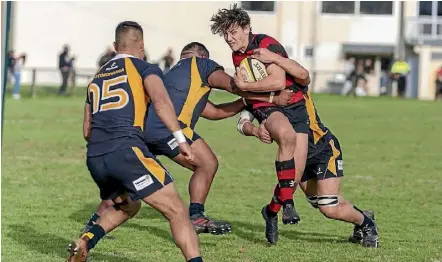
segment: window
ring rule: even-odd
[[[442,1],[438,1],[437,6],[437,16],[442,16]]]
[[[355,1],[323,1],[322,4],[322,13],[339,14],[354,14],[355,12]]]
[[[420,1],[419,4],[419,15],[422,16],[431,16],[432,14],[432,1]]]
[[[419,1],[419,16],[431,16],[433,15],[438,16],[442,16],[442,1]]]
[[[273,12],[275,8],[275,2],[273,1],[243,1],[242,3],[241,1],[241,5],[245,10],[252,11],[256,11]]]
[[[360,4],[360,14],[381,15],[392,15],[393,13],[393,2],[391,1],[361,1]]]

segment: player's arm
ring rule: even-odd
[[[231,93],[242,97],[248,100],[254,100],[264,102],[269,102],[274,103],[278,105],[287,105],[291,97],[291,93],[287,93],[269,94],[265,94],[253,93],[239,90],[234,81],[232,77],[231,77],[226,73],[222,70],[218,70],[209,75],[208,82],[210,87],[225,90]]]
[[[235,115],[241,111],[244,107],[244,103],[243,103],[242,99],[238,99],[238,100],[227,103],[219,104],[214,104],[210,101],[207,102],[201,116],[207,119],[212,120],[219,120],[234,116]]]
[[[263,79],[259,81],[253,82],[245,82],[238,70],[234,77],[235,83],[241,91],[262,92],[266,92],[279,91],[285,89],[286,85],[286,73],[283,68],[275,64],[272,64],[267,67],[268,76]]]
[[[89,139],[91,123],[92,114],[91,111],[91,106],[90,104],[86,102],[84,107],[84,111],[83,130],[83,136],[86,141],[90,140]]]
[[[253,51],[252,57],[257,59],[264,63],[273,63],[279,66],[289,74],[293,76],[296,83],[303,85],[308,85],[310,82],[309,72],[297,62],[288,58],[283,57],[265,48],[258,48]]]
[[[238,121],[237,130],[242,134],[246,136],[253,136],[259,139],[263,142],[269,144],[271,144],[273,141],[271,137],[269,132],[265,129],[264,123],[263,123],[258,127],[257,127],[252,123],[254,119],[254,116],[249,112],[245,110],[243,110],[240,115],[240,117]]]

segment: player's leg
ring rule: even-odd
[[[281,200],[279,199],[280,189],[278,183],[275,187],[273,196],[269,204],[263,207],[261,212],[264,219],[266,223],[265,234],[266,238],[270,244],[275,244],[278,240],[278,216],[269,216],[267,213],[267,209],[272,210],[279,211],[281,207]],[[295,149],[294,157],[296,165],[296,171],[295,184],[294,186],[296,190],[297,185],[301,182],[301,178],[305,168],[308,149],[308,134],[297,133],[297,141]]]
[[[114,205],[114,203],[113,201],[109,199],[110,200],[102,200],[97,208],[95,213],[92,214],[92,215],[86,224],[82,231],[82,234],[86,232],[91,226],[95,224],[95,223],[98,219],[103,213],[105,209]]]
[[[173,183],[172,178],[165,168],[145,149],[133,148],[134,154],[126,154],[130,158],[135,156],[145,169],[140,172],[133,171],[132,174],[138,174],[140,177],[133,181],[126,180],[125,185],[133,199],[141,199],[148,204],[162,213],[169,221],[173,237],[177,246],[181,249],[187,261],[197,262],[202,260],[200,255],[198,239],[196,232],[189,218],[189,213],[183,201],[179,195]]]
[[[173,183],[170,183],[142,200],[162,213],[169,221],[173,238],[176,244],[181,250],[187,261],[201,261],[198,239],[195,229],[189,219],[189,215],[188,210],[178,193]]]
[[[143,167],[131,173],[138,174],[139,177],[133,181],[126,180],[125,185],[133,199],[141,199],[148,204],[163,214],[169,221],[173,238],[176,244],[182,251],[187,261],[202,261],[199,249],[198,237],[194,228],[189,218],[189,213],[173,183],[173,179],[165,168],[161,164],[158,160],[154,159],[152,155],[146,149],[132,148],[134,154],[127,154],[129,158],[135,156],[139,163],[142,163]]]
[[[176,140],[173,136],[167,138],[147,145],[150,151],[157,155],[164,155],[171,159],[182,166],[194,172],[189,183],[189,190],[190,200],[189,211],[192,222],[196,229],[197,233],[202,233],[223,234],[231,231],[231,224],[225,221],[221,221],[213,220],[205,215],[205,209],[204,205],[217,170],[218,168],[218,161],[214,153],[204,140],[196,133],[192,130],[185,132],[188,142],[191,146],[194,157],[194,161],[191,163],[184,158],[180,153]]]
[[[279,191],[279,198],[284,209],[283,216],[283,224],[296,224],[299,220],[299,216],[294,207],[293,197],[296,173],[295,166],[294,154],[296,143],[296,134],[292,126],[286,117],[280,111],[273,111],[266,119],[265,126],[274,140],[279,144],[275,165],[278,179],[279,190],[277,187],[274,191]],[[280,207],[269,205],[267,208],[267,217],[271,218],[276,216]]]
[[[378,247],[379,242],[376,224],[369,216],[339,195],[340,180],[343,175],[342,156],[338,140],[334,138],[330,141],[329,148],[329,161],[323,164],[321,163],[316,166],[317,192],[317,196],[309,196],[317,199],[310,199],[310,201],[316,201],[318,207],[321,213],[328,218],[351,223],[362,230],[363,236],[362,242],[364,246],[371,247]],[[325,156],[326,152],[320,155]]]
[[[71,262],[86,261],[87,257],[88,251],[93,248],[104,235],[112,230],[120,224],[136,214],[140,206],[140,200],[134,201],[128,197],[128,195],[123,193],[122,185],[109,172],[106,167],[105,160],[108,155],[93,157],[87,158],[87,165],[92,177],[96,183],[100,190],[100,197],[105,201],[112,200],[113,205],[102,209],[101,212],[101,216],[92,226],[88,228],[76,242],[71,243],[68,249],[69,253],[68,261]]]

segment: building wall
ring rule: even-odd
[[[209,19],[220,8],[228,7],[232,2],[217,1],[211,2],[133,2],[129,4],[124,2],[14,2],[13,33],[13,42],[15,51],[28,53],[27,67],[42,67],[53,68],[54,72],[38,73],[37,78],[38,83],[59,83],[59,74],[56,70],[59,51],[65,43],[71,46],[72,53],[77,57],[76,64],[77,68],[87,68],[91,71],[95,70],[98,58],[114,40],[114,29],[118,22],[125,20],[134,20],[139,22],[145,30],[145,45],[151,61],[159,61],[169,47],[173,48],[176,60],[182,47],[192,41],[202,42],[210,49],[212,58],[224,66],[229,73],[233,72],[230,50],[222,38],[211,34]],[[321,13],[321,2],[305,1],[284,1],[275,3],[275,12],[249,12],[252,20],[252,30],[257,33],[265,33],[275,37],[285,46],[290,56],[295,59],[311,71],[327,71],[328,73],[317,74],[315,91],[323,90],[326,86],[326,82],[334,76],[334,72],[340,72],[343,68],[344,56],[341,44],[372,44],[395,45],[398,35],[399,23],[398,2],[394,2],[393,15],[334,15]],[[405,16],[416,16],[417,2],[405,2]],[[314,46],[314,59],[305,55],[306,48]],[[24,72],[24,82],[30,82],[30,72]],[[77,84],[86,84],[86,79]]]

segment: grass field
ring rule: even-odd
[[[363,209],[370,208],[375,210],[381,239],[381,249],[368,249],[346,242],[353,226],[341,222],[328,220],[308,204],[299,189],[296,195],[296,202],[302,221],[298,226],[281,226],[278,246],[268,247],[265,240],[260,210],[269,200],[276,181],[273,162],[276,146],[260,144],[256,139],[242,137],[236,130],[236,118],[215,122],[201,120],[196,130],[207,140],[219,158],[220,168],[205,207],[211,217],[232,221],[233,232],[225,236],[200,235],[201,247],[205,261],[219,262],[304,261],[442,261],[442,138],[442,103],[376,98],[355,99],[321,95],[313,95],[323,121],[340,138],[345,162],[345,176],[342,187],[343,195]],[[85,166],[85,145],[81,132],[83,96],[70,97],[40,96],[33,100],[25,99],[18,101],[6,99],[2,157],[2,260],[6,262],[64,261],[66,244],[77,235],[99,202],[98,191]],[[116,239],[104,239],[91,254],[89,261],[124,262],[165,261],[184,261],[171,239],[167,223],[160,214],[146,205],[135,218],[110,234]],[[188,202],[187,183],[191,173],[165,159],[161,159],[176,179],[181,194]],[[218,93],[211,95],[216,102],[231,100],[229,95]]]

